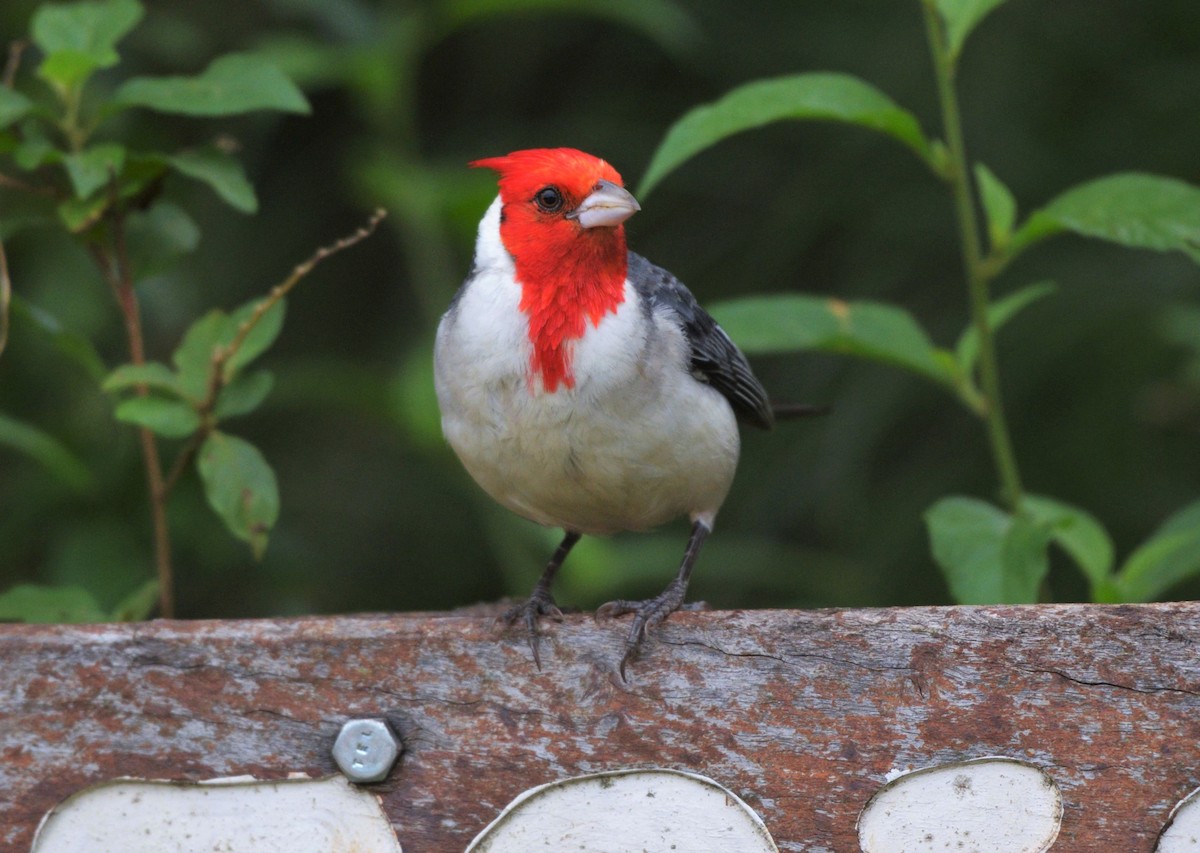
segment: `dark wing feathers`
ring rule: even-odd
[[[763,429],[770,429],[775,421],[766,391],[754,375],[746,358],[725,332],[699,304],[687,287],[670,273],[654,265],[636,253],[629,252],[628,276],[649,311],[663,305],[677,314],[691,348],[691,369],[698,380],[709,383],[727,398],[739,419]]]

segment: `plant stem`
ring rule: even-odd
[[[978,359],[979,377],[985,403],[984,413],[994,464],[1000,481],[1003,501],[1012,512],[1019,509],[1022,497],[1021,480],[1004,412],[993,330],[988,318],[989,296],[989,281],[984,268],[974,192],[969,170],[955,85],[956,63],[947,46],[939,14],[932,0],[922,0],[927,32],[937,81],[944,133],[949,154],[949,168],[946,176],[952,187],[961,239],[964,270],[968,288],[972,321],[978,335],[979,347]]]

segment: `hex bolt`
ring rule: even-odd
[[[401,751],[400,742],[386,721],[381,719],[351,719],[344,724],[333,746],[332,755],[339,768],[348,779],[357,783],[368,783],[381,781],[386,778]]]

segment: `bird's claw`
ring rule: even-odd
[[[499,619],[509,627],[519,620],[523,621],[526,627],[528,641],[536,667],[541,670],[539,647],[540,636],[537,623],[542,616],[559,623],[565,617],[549,592],[537,588],[527,601],[509,608]]]
[[[625,650],[619,665],[619,670],[622,680],[626,680],[626,666],[636,655],[648,635],[649,631],[666,619],[670,614],[680,609],[696,609],[692,606],[685,606],[682,601],[686,590],[683,586],[673,583],[657,597],[643,601],[617,600],[602,605],[596,612],[596,619],[608,619],[630,614],[634,615],[625,643]],[[697,603],[702,607],[707,607],[702,603]]]

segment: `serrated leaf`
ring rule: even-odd
[[[269,394],[274,384],[274,376],[268,371],[260,370],[237,376],[227,385],[222,390],[218,396],[214,411],[216,418],[221,419],[247,414],[256,409]]]
[[[157,580],[150,580],[129,594],[116,605],[110,615],[112,621],[124,622],[139,621],[147,619],[157,606],[159,597],[159,585]]]
[[[226,379],[231,377],[267,350],[276,339],[282,330],[286,311],[286,299],[280,299],[265,311],[247,335],[238,350],[229,360],[226,366]],[[265,297],[246,302],[229,317],[229,337],[224,343],[231,343],[241,326],[252,318],[260,304],[264,301]]]
[[[101,389],[106,392],[115,392],[127,390],[140,386],[177,395],[181,393],[178,378],[166,365],[156,362],[151,362],[140,365],[127,364],[114,369],[102,382]]]
[[[1022,510],[1035,520],[1048,526],[1053,541],[1069,555],[1095,588],[1110,581],[1114,562],[1114,547],[1111,539],[1105,529],[1095,517],[1081,509],[1048,497],[1026,494],[1022,502]]]
[[[97,190],[109,183],[111,178],[119,175],[124,167],[125,153],[124,147],[116,144],[106,143],[93,146],[82,152],[63,155],[62,160],[72,184],[77,199],[85,199]]]
[[[52,587],[27,584],[20,584],[0,594],[0,621],[17,621],[31,623],[76,623],[105,621],[105,615],[96,600],[87,590],[80,587]]]
[[[34,103],[22,94],[5,86],[0,85],[0,129],[6,128],[28,115],[34,108]]]
[[[906,311],[883,304],[863,301],[847,303],[840,300],[803,295],[787,294],[736,299],[714,306],[712,314],[744,351],[751,353],[779,353],[803,350],[816,350],[853,355],[905,368],[944,384],[953,385],[954,377],[925,332]]]
[[[975,167],[975,174],[983,207],[987,218],[990,245],[995,248],[1005,246],[1011,237],[1016,218],[1017,208],[1016,202],[1010,190],[983,164],[979,163]]]
[[[6,447],[32,459],[67,486],[77,492],[83,492],[90,488],[93,482],[92,476],[86,465],[60,441],[40,428],[0,413],[0,448]]]
[[[266,547],[269,534],[278,517],[279,509],[278,489],[274,473],[258,449],[244,440],[215,430],[201,446],[197,466],[210,505],[223,520],[231,533],[249,543],[256,558],[261,559]]]
[[[965,41],[972,31],[988,13],[1005,0],[936,0],[936,6],[944,22],[947,46],[951,55],[956,56],[960,53]]]
[[[144,396],[122,401],[115,409],[114,416],[120,421],[148,428],[156,434],[168,438],[183,438],[191,435],[199,429],[201,422],[195,408],[187,401],[151,396]]]
[[[1056,286],[1051,282],[1039,282],[1020,289],[991,304],[986,315],[993,331],[998,330],[1024,308],[1030,304],[1055,292]],[[979,338],[977,328],[972,324],[966,327],[958,340],[955,350],[955,358],[962,373],[969,376],[973,371],[978,355]]]
[[[936,169],[936,157],[915,116],[902,108],[873,86],[851,75],[835,73],[806,73],[786,77],[749,83],[733,90],[717,101],[693,109],[672,125],[656,151],[639,188],[638,195],[645,196],[669,173],[701,151],[735,134],[781,120],[821,120],[846,122],[881,132],[903,143]]]
[[[1010,250],[1014,254],[1045,238],[1064,231],[1106,240],[1125,246],[1163,251],[1181,250],[1200,263],[1200,188],[1175,179],[1139,173],[1123,173],[1097,179],[1068,190],[1031,215],[1013,237]]]
[[[182,153],[168,158],[167,162],[177,171],[186,176],[205,183],[216,192],[219,197],[231,206],[244,213],[254,213],[257,209],[257,198],[253,187],[246,178],[241,163],[229,155],[212,148],[207,148]]]
[[[1116,589],[1123,601],[1149,601],[1176,584],[1200,574],[1200,500],[1188,505],[1168,518],[1148,539],[1129,556],[1117,575]]]
[[[303,94],[278,68],[262,57],[254,54],[241,53],[223,56],[213,61],[201,74],[191,77],[182,76],[133,78],[119,87],[113,98],[116,105],[124,107],[142,107],[170,114],[210,117],[231,115],[260,110],[274,110],[308,115],[310,107]]]
[[[1040,585],[1048,570],[1047,545],[1052,534],[1046,525],[1026,516],[1014,516],[983,501],[955,496],[939,500],[925,514],[933,557],[941,569],[956,601],[965,604],[1036,603]]]

